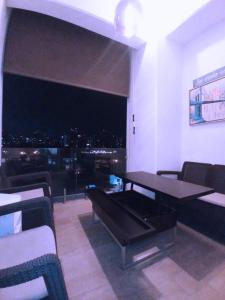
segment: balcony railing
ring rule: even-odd
[[[73,194],[82,193],[84,192],[87,186],[94,185],[103,188],[110,188],[112,181],[110,184],[110,174],[126,171],[126,148],[40,148],[4,148],[2,155],[2,163],[5,163],[7,175],[14,175],[47,170],[51,172],[53,184],[52,191],[54,197]]]

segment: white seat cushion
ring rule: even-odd
[[[54,235],[50,227],[46,226],[42,226],[40,227],[24,231],[20,233],[0,238],[0,247],[1,251],[0,260],[0,269],[6,268],[20,264],[36,258],[46,254],[56,254],[56,248]],[[21,300],[36,299],[45,298],[48,294],[43,277],[41,277],[23,284],[20,284],[16,286],[0,289],[0,299]]]
[[[40,197],[44,197],[44,193],[43,188],[39,188],[37,189],[33,189],[25,191],[19,192],[17,192],[21,197],[22,202],[24,200],[26,200]]]
[[[212,193],[198,198],[198,199],[206,202],[211,203],[216,205],[225,207],[225,194],[219,193],[215,193],[217,192],[213,193]]]
[[[16,233],[21,232],[22,228],[22,220],[21,211],[19,211],[17,212],[5,215],[0,217],[0,237]],[[1,206],[17,202],[21,201],[21,196],[17,194],[0,194],[0,206]]]

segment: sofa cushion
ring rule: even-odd
[[[206,185],[206,181],[211,164],[205,163],[191,162],[187,161],[185,162],[184,162],[180,179],[184,181],[196,184],[202,185]]]
[[[216,193],[212,193],[198,198],[198,200],[200,200],[213,204],[220,206],[221,206],[225,207],[225,194],[214,192]]]
[[[0,269],[6,268],[20,264],[36,258],[46,254],[56,254],[56,248],[54,235],[50,227],[46,226],[42,226],[37,228],[31,229],[17,234],[4,237],[0,239],[0,247],[1,251],[0,260]],[[48,294],[43,277],[41,277],[23,284],[20,284],[12,287],[4,288],[0,289],[0,299],[11,299],[15,300],[34,299],[40,299],[46,297]]]
[[[16,233],[21,232],[22,226],[21,210],[17,212],[5,215],[0,217],[0,237],[1,237]],[[0,194],[0,206],[1,206],[17,202],[21,201],[21,196],[16,194]]]
[[[212,166],[211,166],[207,177],[206,184],[208,186],[214,188],[215,191],[219,193],[225,193],[225,165],[220,165],[216,164]]]

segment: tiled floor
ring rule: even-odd
[[[176,246],[172,248],[163,255],[153,262],[149,262],[124,271],[120,267],[120,250],[118,246],[112,239],[100,223],[93,223],[91,216],[91,203],[85,199],[70,201],[63,204],[59,203],[55,205],[55,218],[57,237],[58,250],[64,272],[68,292],[70,300],[112,300],[116,299],[123,300],[145,299],[154,300],[225,300],[225,248],[207,239],[201,237],[186,229],[182,226],[178,227]],[[161,235],[161,242],[169,237]]]

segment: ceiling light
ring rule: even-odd
[[[137,32],[138,25],[141,17],[142,10],[140,2],[137,0],[121,0],[118,4],[115,11],[115,19],[114,19],[116,31],[120,34],[127,37],[131,37],[135,35]]]

